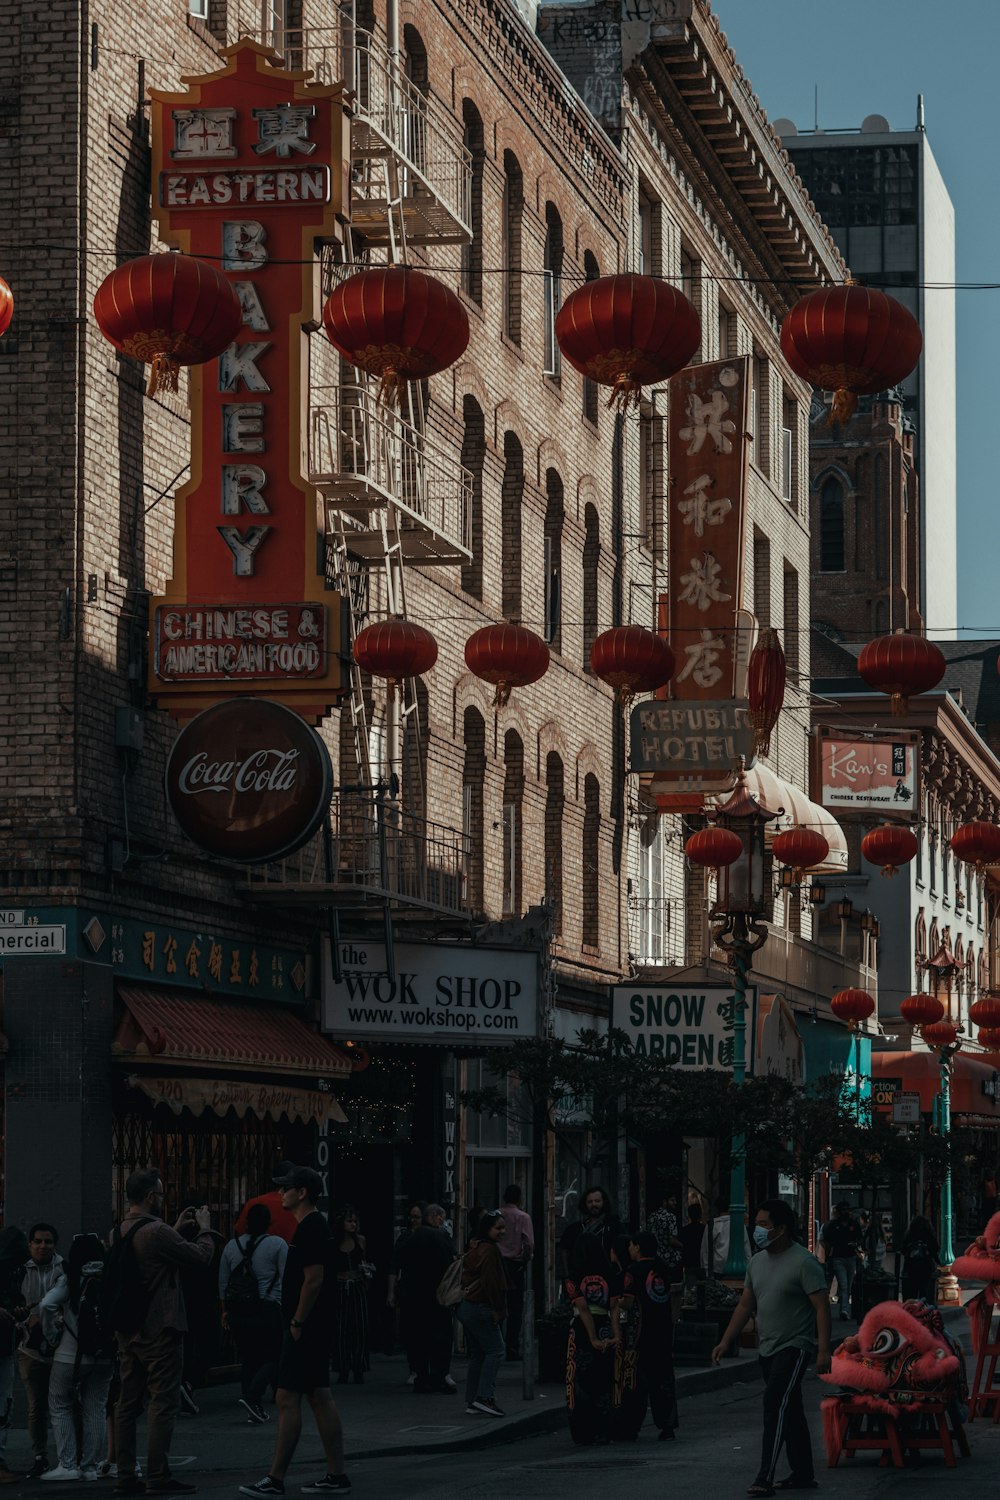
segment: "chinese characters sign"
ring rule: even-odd
[[[885,814],[900,814],[907,818],[915,817],[919,808],[917,777],[917,737],[913,734],[901,733],[874,739],[864,738],[850,739],[829,730],[821,730],[819,738],[819,776],[821,805],[832,808],[872,809]]]
[[[737,619],[741,590],[747,454],[746,436],[749,360],[744,358],[690,367],[669,381],[669,459],[670,463],[668,589],[669,638],[678,665],[670,688],[674,698],[717,700],[737,696]]]
[[[342,691],[340,600],[325,589],[319,561],[319,501],[302,473],[308,345],[304,327],[315,320],[315,241],[342,238],[348,138],[342,85],[310,85],[303,74],[274,67],[265,50],[246,40],[224,50],[225,65],[215,73],[187,78],[183,93],[151,91],[155,215],[165,241],[215,264],[231,277],[245,314],[242,332],[217,361],[191,370],[192,439],[191,478],[176,497],[174,571],[164,597],[153,601],[151,693],[181,720],[249,683],[315,721],[324,716]]]
[[[99,955],[122,977],[197,989],[204,993],[237,994],[293,1003],[302,1000],[306,974],[301,955],[244,939],[233,939],[207,929],[197,932],[166,921],[144,923],[116,918],[110,922],[110,950]]]

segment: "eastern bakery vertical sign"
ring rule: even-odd
[[[315,241],[341,240],[347,209],[349,128],[342,85],[310,85],[306,74],[276,67],[267,50],[245,40],[223,50],[225,65],[214,73],[187,77],[179,94],[151,90],[154,212],[163,239],[181,251],[205,258],[231,276],[243,309],[242,333],[217,361],[191,369],[191,478],[176,496],[173,577],[151,607],[151,694],[182,721],[236,691],[282,702],[314,722],[324,717],[342,692],[340,597],[324,588],[322,512],[317,494],[304,476],[308,345],[304,327],[316,318]]]

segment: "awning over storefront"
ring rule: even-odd
[[[752,769],[745,772],[746,786],[751,795],[767,810],[774,813],[784,812],[784,817],[776,824],[770,825],[765,836],[768,845],[775,834],[792,825],[808,827],[822,834],[829,842],[829,855],[812,873],[832,875],[846,872],[848,868],[848,853],[845,835],[837,821],[828,810],[813,802],[799,789],[759,763]]]
[[[995,1097],[997,1074],[993,1064],[957,1053],[953,1059],[950,1088],[950,1103],[952,1123],[973,1128],[1000,1128],[1000,1101]],[[900,1092],[919,1094],[921,1113],[931,1113],[940,1087],[940,1066],[936,1055],[929,1052],[879,1052],[871,1054],[872,1077],[877,1080],[900,1079]]]
[[[117,992],[124,1009],[112,1047],[113,1056],[123,1059],[191,1064],[216,1070],[261,1070],[264,1074],[328,1079],[346,1078],[353,1071],[349,1057],[293,1011],[250,1001],[186,994],[163,988],[140,988],[120,984]]]
[[[290,1122],[316,1123],[322,1126],[331,1120],[346,1124],[346,1116],[332,1094],[277,1084],[181,1077],[152,1076],[133,1074],[126,1080],[129,1086],[141,1090],[155,1103],[167,1104],[178,1116],[185,1108],[198,1117],[207,1109],[221,1116],[233,1109],[241,1120],[249,1112],[260,1118],[269,1116],[276,1121],[285,1116]]]

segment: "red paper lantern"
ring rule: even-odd
[[[6,333],[12,321],[14,305],[13,295],[7,282],[0,276],[0,337]]]
[[[934,996],[926,993],[918,993],[906,997],[900,1004],[900,1014],[910,1025],[918,1028],[928,1025],[932,1025],[942,1020],[945,1013],[944,1004]]]
[[[548,669],[550,659],[548,646],[540,637],[523,626],[510,624],[498,624],[485,627],[475,632],[468,640],[465,647],[465,660],[470,670],[480,679],[495,685],[494,705],[501,708],[508,702],[512,688],[526,686],[540,679]]]
[[[807,293],[786,313],[781,330],[781,349],[791,369],[815,387],[834,392],[830,423],[847,421],[856,409],[858,395],[876,394],[896,385],[913,371],[919,359],[922,345],[921,329],[910,312],[900,302],[876,289],[848,284]]]
[[[945,658],[937,647],[923,637],[898,632],[875,639],[864,646],[858,658],[858,673],[868,685],[891,696],[891,711],[894,716],[904,716],[908,709],[908,696],[929,691],[940,682],[946,670]]]
[[[152,364],[148,394],[161,390],[177,390],[178,367],[203,363],[221,355],[237,336],[243,324],[242,308],[232,282],[211,264],[189,255],[163,253],[128,260],[105,277],[94,298],[94,315],[103,334],[119,352]]]
[[[390,692],[394,692],[405,679],[420,676],[434,666],[438,656],[437,642],[430,631],[405,619],[390,619],[367,626],[355,638],[352,649],[355,661],[372,675],[387,678]]]
[[[969,1005],[969,1017],[980,1029],[981,1037],[983,1026],[987,1028],[1000,1026],[1000,996],[993,994],[985,994]]]
[[[690,363],[700,341],[700,320],[694,307],[682,293],[659,278],[633,274],[623,274],[596,278],[579,287],[565,300],[556,317],[555,334],[563,355],[575,369],[597,383],[613,387],[608,403],[626,411],[631,403],[638,405],[643,385],[663,381]]]
[[[985,866],[1000,863],[1000,827],[987,821],[977,820],[956,829],[950,840],[951,850],[957,859],[973,864],[978,871],[982,871]]]
[[[882,876],[892,878],[899,866],[910,862],[915,858],[919,847],[918,838],[908,829],[902,825],[886,824],[872,830],[863,837],[861,844],[861,853],[869,863],[882,867]]]
[[[771,848],[773,857],[783,864],[793,868],[797,881],[801,881],[805,872],[822,863],[829,853],[829,843],[825,836],[810,828],[796,826],[780,833],[774,837]]]
[[[1000,1027],[981,1027],[978,1032],[978,1039],[983,1046],[991,1050],[996,1050],[1000,1049]]]
[[[590,659],[593,671],[599,678],[614,687],[617,701],[625,704],[638,693],[651,692],[664,685],[673,674],[675,662],[673,652],[665,640],[656,633],[636,625],[614,627],[598,635],[591,648]]]
[[[708,868],[718,868],[733,864],[743,854],[743,844],[737,833],[723,827],[713,826],[694,832],[685,842],[685,852],[691,863]]]
[[[456,294],[433,277],[411,267],[387,266],[360,271],[343,280],[329,296],[323,314],[325,330],[332,343],[350,363],[380,378],[378,399],[395,403],[406,381],[428,378],[455,364],[469,343],[469,321],[464,306]]]
[[[775,629],[768,627],[762,631],[749,660],[747,678],[747,695],[754,729],[757,752],[762,755],[769,755],[771,734],[778,720],[783,703],[786,679],[786,659]]]
[[[831,1008],[835,1016],[854,1029],[873,1014],[876,1008],[874,999],[866,992],[857,988],[848,988],[837,993],[832,997]]]
[[[952,1045],[958,1036],[959,1026],[955,1023],[945,1019],[930,1025],[925,1025],[922,1029],[922,1036],[926,1044],[933,1048],[941,1048]]]

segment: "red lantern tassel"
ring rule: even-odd
[[[606,404],[607,409],[615,408],[623,415],[627,414],[631,406],[640,407],[642,387],[641,383],[634,381],[628,371],[622,371],[616,376],[612,390]]]
[[[496,684],[493,702],[494,707],[501,708],[506,706],[510,698],[512,685],[504,680]]]
[[[908,698],[903,692],[895,692],[891,694],[890,702],[891,704],[891,715],[894,717],[905,717],[908,713]]]
[[[835,390],[832,401],[828,425],[842,424],[848,422],[856,410],[858,403],[858,398],[855,393],[842,387]]]
[[[165,353],[160,352],[153,356],[147,390],[147,396],[154,396],[160,391],[177,393],[178,389],[179,365]]]
[[[390,368],[382,372],[377,394],[377,404],[383,404],[390,408],[396,408],[400,403],[402,390],[405,383],[405,377],[399,374],[394,370]]]

